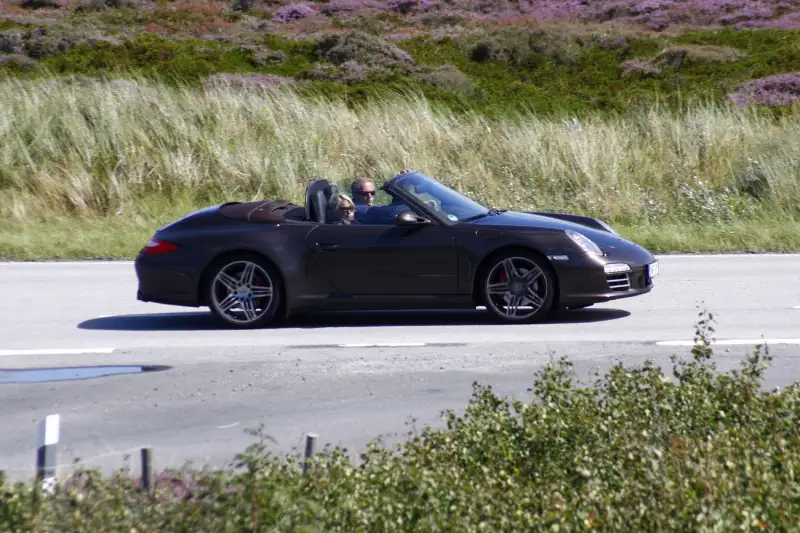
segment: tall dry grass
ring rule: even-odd
[[[525,116],[491,124],[478,115],[457,117],[433,111],[422,98],[400,98],[353,111],[342,102],[310,101],[284,89],[259,92],[219,84],[202,90],[154,85],[146,81],[54,80],[39,82],[8,79],[2,82],[3,103],[0,110],[0,214],[6,221],[23,221],[39,215],[142,213],[154,206],[197,206],[221,201],[280,196],[300,202],[307,180],[321,175],[344,184],[357,176],[389,177],[402,168],[415,167],[489,204],[505,207],[579,211],[626,224],[648,218],[697,221],[728,220],[759,214],[793,217],[800,204],[800,122],[795,118],[774,119],[746,110],[724,107],[695,108],[677,116],[657,108],[623,117],[588,116],[574,121]]]

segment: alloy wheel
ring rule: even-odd
[[[549,291],[548,277],[535,261],[527,257],[511,256],[503,259],[495,264],[486,277],[485,294],[488,306],[499,316],[507,320],[516,321],[525,321],[537,314],[548,301]]]
[[[251,261],[242,260],[229,263],[219,270],[212,281],[211,294],[213,305],[221,316],[230,322],[244,325],[251,324],[261,319],[270,308],[273,300],[274,288],[272,280],[264,268]]]

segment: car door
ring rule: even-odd
[[[324,223],[311,231],[306,240],[310,251],[309,274],[327,279],[337,291],[351,295],[412,295],[455,294],[457,290],[457,257],[455,241],[448,229],[434,224],[406,227],[381,224],[328,225]]]

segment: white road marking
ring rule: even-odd
[[[765,338],[766,339],[753,338],[751,339],[735,339],[717,340],[710,343],[712,345],[752,345],[752,346],[765,344],[772,345],[796,345],[800,344],[800,338],[791,339]],[[697,344],[694,340],[675,340],[673,341],[657,341],[656,344],[660,346],[693,346]]]
[[[90,266],[94,265],[99,266],[117,265],[130,266],[134,264],[134,262],[129,260],[111,261],[107,260],[97,261],[92,260],[78,261],[65,261],[54,260],[50,261],[0,261],[0,266],[27,266],[29,265],[36,266]]]
[[[219,429],[224,429],[234,427],[239,425],[240,423],[241,422],[237,422],[235,423],[226,425],[218,426],[216,427]]]
[[[426,343],[365,343],[361,344],[357,343],[351,344],[341,344],[337,346],[347,348],[352,347],[413,347],[426,346]]]
[[[92,354],[111,354],[116,348],[89,348],[67,349],[63,349],[52,349],[6,350],[0,350],[0,356],[51,355],[69,355]]]
[[[721,253],[717,254],[709,253],[687,254],[672,254],[668,253],[654,254],[657,259],[665,258],[672,259],[693,259],[722,258],[726,259],[745,258],[781,257],[792,258],[800,257],[800,253],[786,253],[769,252],[765,253]]]
[[[800,309],[800,305],[796,305],[798,306],[793,306],[793,309]]]

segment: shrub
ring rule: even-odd
[[[309,4],[305,3],[301,3],[297,4],[292,4],[279,8],[272,17],[274,21],[283,23],[301,19],[314,15],[317,12],[315,8]]]
[[[0,32],[0,52],[8,54],[22,54],[25,50],[25,32],[20,29],[12,29]]]
[[[21,7],[28,9],[57,9],[63,6],[56,0],[22,0],[21,4],[20,2]]]
[[[363,82],[371,78],[373,81],[390,76],[389,72],[382,68],[365,65],[353,60],[343,62],[340,66],[326,65],[319,65],[302,73],[300,78],[312,80],[324,80],[333,82],[349,84],[354,83]]]
[[[26,30],[12,29],[0,33],[0,52],[19,54],[24,54],[35,59],[41,59],[66,53],[75,48],[82,45],[92,44],[96,42],[116,42],[112,37],[94,35],[76,31],[68,31],[59,28],[53,29],[42,26],[37,26]]]
[[[146,495],[126,471],[103,479],[96,471],[81,470],[51,498],[34,498],[30,485],[2,485],[1,530],[68,530],[76,532],[183,531],[582,531],[592,528],[607,531],[794,530],[800,506],[795,495],[795,466],[800,458],[800,440],[795,429],[800,421],[800,388],[796,383],[782,390],[765,391],[763,378],[773,357],[760,345],[741,362],[740,369],[724,373],[717,370],[712,347],[713,315],[701,312],[696,331],[696,344],[687,360],[673,357],[671,376],[650,360],[640,365],[614,364],[604,375],[592,374],[588,384],[577,379],[571,362],[564,358],[548,362],[533,378],[530,401],[501,398],[490,387],[476,384],[465,413],[443,412],[444,428],[426,428],[391,450],[371,442],[354,465],[342,448],[326,449],[312,460],[309,471],[303,476],[298,457],[270,455],[262,428],[251,432],[262,439],[237,456],[228,471],[191,472],[185,469],[159,474],[155,493]]]
[[[261,67],[278,63],[280,63],[286,59],[286,53],[281,50],[276,50],[260,48],[253,51],[252,62],[253,66]]]
[[[391,11],[407,14],[418,8],[424,9],[429,6],[428,0],[388,0],[387,5]]]
[[[702,62],[726,62],[735,61],[742,58],[743,54],[739,51],[730,47],[718,46],[686,45],[679,45],[666,48],[653,59],[653,63],[658,64],[667,65],[674,68],[678,68]]]
[[[474,90],[471,80],[462,72],[452,65],[446,65],[433,69],[427,69],[421,72],[414,74],[415,77],[433,86],[442,88],[446,90],[466,95],[472,94]]]
[[[745,83],[738,91],[728,96],[736,105],[743,106],[754,104],[760,104],[774,106],[787,106],[797,102],[800,97],[800,72],[795,72],[770,76]]]
[[[775,19],[765,20],[749,20],[738,22],[735,26],[737,29],[752,28],[773,29],[780,30],[790,30],[800,28],[800,13],[796,12],[792,12],[783,15]]]
[[[0,55],[0,65],[10,65],[21,70],[26,70],[34,68],[38,66],[38,62],[35,60],[21,54],[8,54],[6,55]]]
[[[89,74],[94,75],[105,72],[122,70],[152,73],[171,79],[190,80],[194,83],[209,75],[221,72],[246,72],[252,70],[253,53],[238,46],[226,45],[211,41],[202,41],[194,39],[172,40],[150,34],[140,34],[134,38],[121,43],[109,42],[93,42],[89,41],[75,45],[66,52],[50,57],[43,61],[44,65],[57,72]]]
[[[661,72],[661,69],[646,59],[638,58],[624,62],[621,67],[623,76],[626,78],[635,75],[645,78],[658,76]]]
[[[338,33],[331,34],[320,39],[315,46],[315,54],[319,57],[339,66],[348,61],[355,61],[361,64],[378,67],[391,67],[415,62],[409,54],[381,38],[358,31],[353,31],[342,34]]]
[[[373,10],[384,7],[378,0],[328,0],[323,6],[319,12],[328,16],[333,16],[340,15],[344,13],[352,13],[361,12],[367,10]]]
[[[134,9],[140,6],[143,2],[143,0],[78,0],[75,5],[75,11],[80,12],[103,11],[107,9],[130,8]]]

